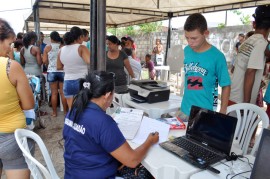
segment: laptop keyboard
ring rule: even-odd
[[[200,146],[191,142],[180,137],[181,138],[177,138],[172,141],[171,142],[176,145],[186,150],[193,155],[207,162],[213,163],[214,162],[220,159],[220,156],[215,153],[203,148],[203,147]]]

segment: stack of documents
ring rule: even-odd
[[[139,144],[141,144],[145,142],[150,133],[155,132],[159,132],[159,142],[157,143],[160,143],[168,140],[168,136],[170,128],[170,125],[159,121],[155,119],[154,119],[144,116],[140,127],[138,132],[135,137],[132,141],[133,142]]]
[[[114,115],[114,119],[118,125],[119,128],[125,138],[129,140],[134,138],[140,126],[143,114],[143,110],[128,108],[124,108],[122,107],[117,109]]]

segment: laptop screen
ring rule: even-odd
[[[257,152],[256,158],[255,160],[250,179],[270,179],[270,174],[269,165],[266,163],[270,161],[269,148],[270,150],[270,132],[268,129],[264,129],[260,143],[259,148]]]
[[[232,144],[236,126],[237,122],[237,118],[229,116],[216,112],[206,109],[201,108],[196,106],[192,106],[189,118],[187,130],[187,137],[189,137],[198,141],[205,145],[212,147],[228,155],[229,155]]]

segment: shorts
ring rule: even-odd
[[[47,75],[47,81],[50,82],[59,82],[57,81],[62,82],[64,81],[64,72],[48,72]]]
[[[64,96],[67,98],[72,98],[73,96],[78,94],[80,90],[80,79],[76,79],[78,80],[64,80],[64,87],[63,85]]]
[[[23,169],[27,169],[28,167],[24,157],[17,143],[15,138],[14,133],[10,134],[0,134],[0,169],[3,168],[4,170]],[[28,140],[29,149],[30,149],[32,156],[34,152],[34,143],[32,140]]]

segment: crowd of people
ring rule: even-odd
[[[19,33],[16,38],[14,31],[5,20],[0,19],[0,66],[1,84],[3,92],[0,97],[0,176],[3,168],[8,178],[29,178],[30,174],[23,156],[16,143],[13,132],[18,128],[25,128],[26,121],[23,110],[34,109],[34,100],[26,74],[30,74],[42,78],[42,72],[46,70],[51,91],[52,117],[57,117],[57,101],[58,91],[61,96],[65,117],[63,135],[65,142],[64,158],[65,162],[65,178],[86,178],[90,176],[94,178],[113,178],[126,167],[133,168],[137,167],[143,159],[151,146],[158,142],[159,138],[158,132],[149,134],[145,142],[136,149],[131,148],[111,116],[106,114],[106,109],[111,106],[114,93],[126,93],[129,80],[140,79],[141,65],[136,55],[136,46],[132,37],[122,37],[121,41],[114,35],[106,37],[106,71],[89,71],[88,67],[90,63],[90,51],[89,32],[85,29],[74,26],[61,38],[58,32],[54,31],[50,33],[50,44],[44,44],[44,34],[40,33],[38,38],[36,32]],[[221,86],[221,103],[220,112],[226,114],[227,106],[239,103],[249,103],[256,104],[258,97],[262,77],[265,70],[266,58],[270,58],[270,47],[268,39],[270,28],[270,6],[265,5],[256,7],[253,25],[254,31],[244,35],[239,33],[239,43],[236,44],[237,54],[232,75],[230,76],[224,54],[206,40],[209,34],[206,18],[200,13],[191,14],[187,19],[184,25],[184,32],[188,44],[184,50],[184,59],[185,81],[183,99],[181,105],[180,118],[187,121],[192,105],[213,110],[217,86]],[[160,38],[156,39],[156,43],[151,54],[146,54],[144,67],[148,68],[150,80],[158,79],[160,72],[153,68],[157,65],[164,65],[164,53]],[[264,98],[267,105],[267,112],[270,117],[270,87],[268,86]],[[33,144],[29,143],[30,148],[33,149]],[[11,43],[15,44],[11,49]]]

